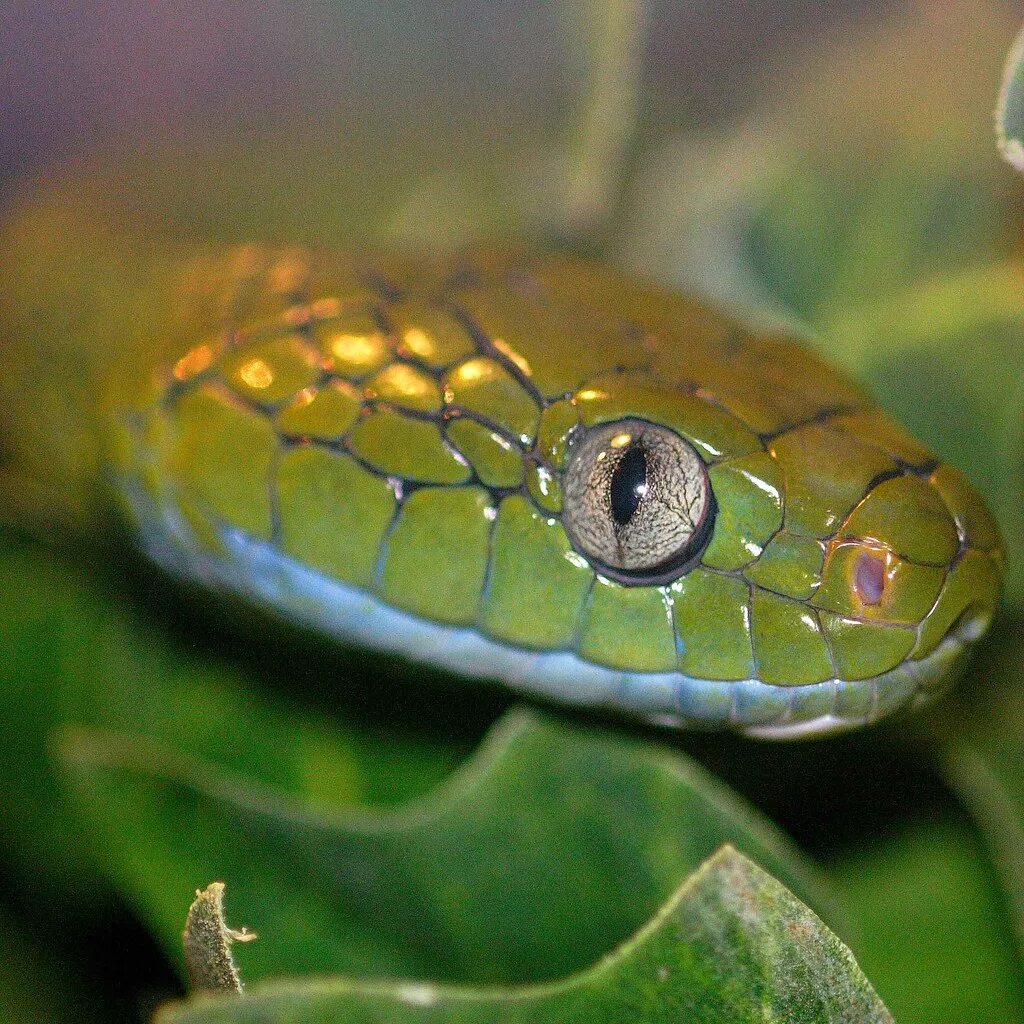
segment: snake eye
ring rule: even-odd
[[[627,419],[593,428],[572,448],[563,481],[563,522],[573,546],[604,574],[626,585],[664,583],[681,575],[701,552],[710,537],[714,513],[714,499],[706,469],[699,455],[689,443],[671,430],[641,420]]]

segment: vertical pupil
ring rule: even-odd
[[[610,485],[610,501],[613,518],[620,527],[626,525],[632,517],[639,505],[647,489],[647,466],[646,457],[642,444],[633,444],[627,450],[618,463],[612,475]]]

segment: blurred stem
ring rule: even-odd
[[[567,0],[562,4],[568,62],[576,68],[576,103],[567,132],[561,174],[563,230],[571,236],[589,235],[598,227],[615,201],[636,131],[643,69],[644,42],[648,16],[648,0]]]

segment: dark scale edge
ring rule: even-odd
[[[476,346],[481,356],[499,363],[511,377],[519,383],[538,407],[541,413],[551,404],[543,395],[531,377],[526,373],[507,355],[501,350],[467,311],[456,303],[449,303],[445,308],[465,329]]]

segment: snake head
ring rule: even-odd
[[[775,737],[814,735],[863,725],[939,693],[960,653],[987,628],[998,600],[1004,561],[999,536],[983,502],[964,476],[913,440],[851,381],[793,338],[752,332],[694,300],[597,265],[564,259],[350,262],[307,266],[291,255],[284,275],[272,266],[239,289],[255,306],[220,337],[178,357],[143,431],[147,488],[135,491],[140,533],[152,555],[182,573],[246,595],[341,639],[571,704],[607,707],[655,722]]]

